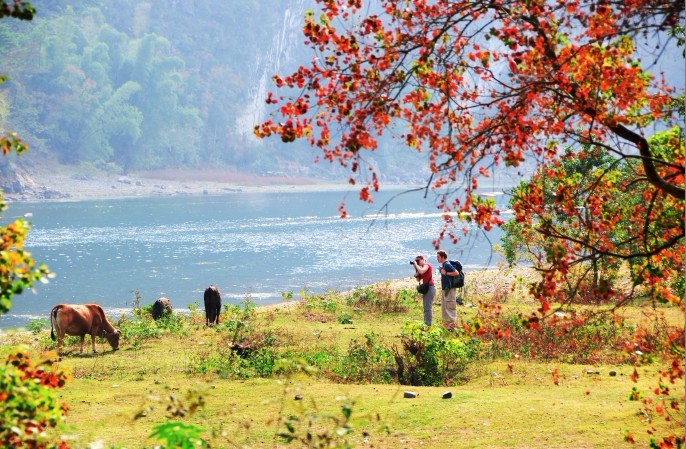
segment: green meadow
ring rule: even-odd
[[[190,314],[174,314],[154,322],[145,306],[135,310],[133,316],[109,317],[122,332],[121,350],[113,352],[104,340],[97,341],[98,354],[91,353],[88,337],[83,354],[78,353],[78,339],[69,337],[59,360],[54,348],[47,319],[30,323],[29,329],[2,333],[2,358],[22,347],[36,360],[46,358],[58,359],[52,368],[67,370],[70,379],[57,393],[70,409],[58,432],[72,447],[139,448],[162,444],[151,432],[160,424],[177,422],[189,425],[213,448],[346,447],[403,448],[620,448],[638,447],[624,440],[629,434],[644,448],[649,440],[648,430],[659,436],[671,423],[646,413],[639,398],[651,397],[661,365],[657,361],[639,360],[623,344],[641,321],[651,318],[657,334],[684,320],[679,309],[635,304],[616,312],[607,311],[571,331],[563,325],[573,314],[573,310],[558,311],[559,323],[552,330],[533,331],[522,324],[535,307],[512,274],[506,287],[467,290],[464,307],[459,307],[459,328],[451,332],[441,328],[438,300],[434,306],[434,327],[422,325],[422,302],[410,282],[386,283],[356,289],[351,292],[314,295],[301,292],[300,298],[275,307],[256,307],[249,297],[239,306],[224,306],[220,324],[209,329],[198,303],[190,304]],[[497,323],[507,323],[507,335],[497,333]]]

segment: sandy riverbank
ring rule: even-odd
[[[259,176],[221,171],[170,171],[150,172],[121,175],[114,175],[95,170],[88,171],[62,168],[57,171],[35,169],[30,172],[18,172],[12,180],[1,180],[5,198],[11,201],[72,201],[104,199],[167,196],[217,195],[246,192],[315,191],[349,191],[356,190],[355,186],[300,177]]]

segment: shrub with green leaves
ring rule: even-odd
[[[418,386],[423,385],[431,386],[448,385],[463,382],[463,373],[469,363],[477,358],[481,351],[481,342],[477,339],[469,337],[458,331],[451,332],[445,329],[437,327],[428,327],[421,323],[415,321],[406,323],[401,336],[401,348],[393,345],[392,349],[396,364],[396,377],[401,384]]]
[[[7,448],[25,447],[30,448],[68,448],[65,442],[61,441],[55,430],[62,422],[66,413],[66,405],[61,402],[55,389],[64,386],[67,375],[61,371],[51,371],[46,369],[52,362],[48,360],[34,365],[27,353],[17,352],[8,356],[6,363],[0,369],[0,446]]]
[[[45,318],[34,319],[30,320],[27,327],[30,332],[37,335],[38,334],[45,329],[50,328],[50,321]]]
[[[393,356],[392,351],[383,344],[379,335],[374,333],[367,333],[362,341],[362,339],[351,340],[347,353],[339,359],[333,370],[337,377],[334,380],[338,382],[353,383],[389,383],[391,380],[391,373],[393,366]]]
[[[121,333],[121,339],[133,348],[138,348],[142,342],[148,339],[159,338],[164,333],[162,329],[156,325],[156,323],[148,319],[142,318],[134,318],[122,317],[117,324]]]

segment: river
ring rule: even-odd
[[[331,192],[230,193],[222,196],[186,196],[59,202],[13,202],[3,216],[3,223],[17,216],[25,216],[33,223],[26,246],[36,260],[47,264],[55,277],[14,298],[11,312],[0,317],[0,329],[24,326],[32,319],[47,318],[52,305],[61,302],[95,302],[101,304],[112,318],[131,310],[136,291],[142,304],[149,304],[161,296],[169,297],[177,311],[196,303],[202,308],[203,291],[210,283],[220,287],[224,303],[240,304],[249,299],[258,306],[282,301],[282,294],[292,292],[297,298],[301,291],[320,293],[329,290],[344,290],[374,282],[411,276],[414,272],[408,261],[417,254],[424,254],[436,265],[432,241],[439,233],[442,220],[433,200],[415,192],[398,195],[401,191],[390,190],[377,194],[373,205],[360,202],[353,193]],[[495,230],[486,235],[474,230],[456,246],[444,241],[451,259],[459,258],[467,270],[496,264],[502,258],[491,251],[491,243],[498,243],[501,230]],[[336,208],[342,200],[346,201],[349,217],[340,219]],[[381,206],[392,198],[389,206],[380,212]],[[498,195],[499,202],[506,201],[505,195]]]

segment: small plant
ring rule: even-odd
[[[152,427],[154,428],[149,437],[154,438],[162,443],[159,447],[165,449],[192,449],[209,447],[208,443],[201,437],[203,429],[193,424],[189,424],[178,421],[168,421]]]
[[[351,420],[354,402],[348,403],[344,397],[345,402],[341,407],[341,416],[322,416],[302,411],[300,415],[291,415],[282,419],[285,429],[276,435],[286,444],[299,443],[301,447],[314,448],[334,448],[345,449],[355,447],[349,438],[353,432]]]
[[[148,304],[150,305],[139,306],[141,307],[135,307],[132,309],[132,313],[135,317],[142,318],[151,317],[152,315],[152,310],[153,304]]]
[[[42,318],[37,319],[29,320],[28,326],[28,330],[32,333],[37,335],[42,331],[50,327],[50,323],[48,319]]]
[[[477,328],[479,338],[487,342],[492,355],[509,357],[515,354],[524,354],[540,360],[555,360],[567,363],[624,363],[626,356],[615,349],[622,348],[622,343],[631,338],[632,328],[625,324],[624,320],[617,316],[570,311],[552,316],[539,326],[531,326],[526,316],[518,313],[503,314],[500,308],[481,303],[480,319],[472,322],[472,327]],[[654,341],[660,340],[660,336],[646,333],[650,342],[647,346],[652,346]],[[489,322],[490,326],[480,327],[480,321]],[[665,329],[669,329],[665,322]]]
[[[192,303],[187,305],[188,310],[192,313],[197,312],[199,309],[199,303],[200,302],[196,301]]]
[[[202,437],[203,428],[193,424],[172,420],[154,426],[149,438],[154,438],[164,443],[158,447],[166,449],[184,449],[207,448],[211,446]],[[202,395],[195,391],[189,390],[186,395],[186,402],[182,401],[174,395],[170,395],[168,399],[169,402],[166,408],[168,418],[173,419],[181,418],[192,415],[200,408],[204,407],[205,403]],[[139,414],[137,418],[145,415]]]
[[[408,305],[413,303],[415,299],[417,294],[416,290],[401,289],[396,292],[396,297],[399,303],[402,304]]]
[[[140,308],[141,306],[141,299],[142,297],[139,290],[135,289],[130,292],[133,294],[132,307],[135,310]]]
[[[338,316],[337,321],[341,324],[353,324],[353,321],[352,316],[348,313],[344,313]]]

